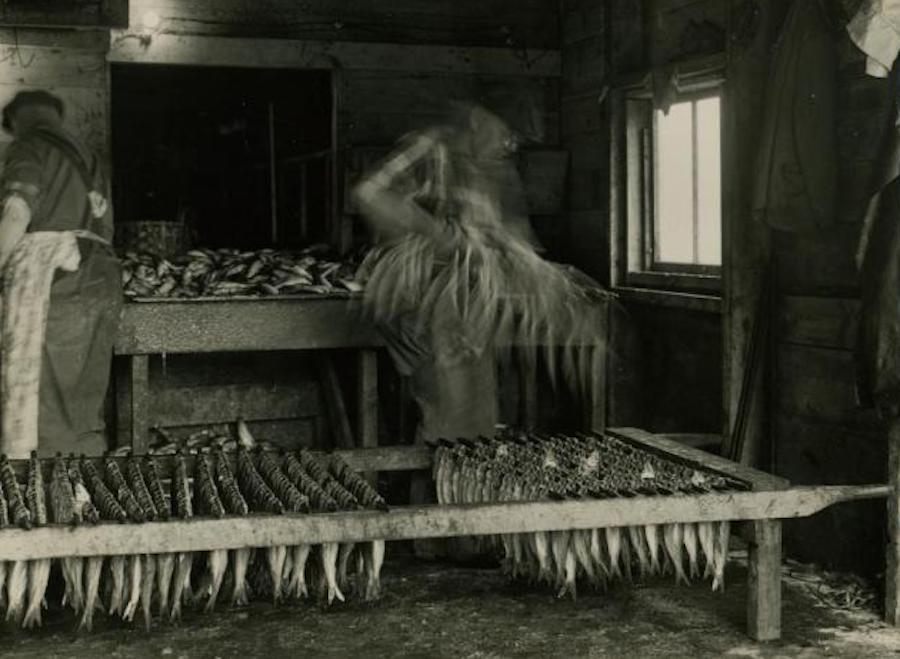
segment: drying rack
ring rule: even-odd
[[[106,523],[95,526],[49,526],[27,530],[8,528],[0,531],[0,560],[28,560],[74,556],[141,554],[335,542],[359,542],[376,539],[397,540],[661,524],[724,521],[746,522],[746,537],[749,543],[747,631],[751,638],[761,641],[778,639],[781,631],[781,576],[782,520],[809,516],[839,502],[888,496],[894,512],[898,511],[896,489],[885,485],[790,487],[788,481],[634,428],[609,429],[606,433],[668,458],[714,470],[748,484],[750,491],[666,496],[449,505],[398,506],[387,511],[363,511],[305,514],[268,515],[127,524]],[[354,470],[365,472],[430,470],[432,465],[432,450],[424,446],[397,446],[336,451]],[[892,543],[888,561],[888,620],[896,620],[897,584],[897,522],[891,524]],[[900,461],[900,432],[892,434],[892,468]],[[13,466],[23,474],[28,461],[17,461]]]

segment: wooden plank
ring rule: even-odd
[[[781,293],[790,295],[811,296],[854,297],[858,296],[858,273],[855,261],[855,253],[859,235],[859,223],[837,223],[826,232],[818,232],[803,235],[780,232],[776,233],[777,264]]]
[[[888,467],[889,471],[888,482],[890,489],[887,501],[888,544],[886,554],[885,587],[885,619],[887,623],[896,626],[900,625],[900,422],[895,420],[891,426],[889,436],[889,456]]]
[[[591,353],[591,379],[587,412],[586,426],[591,431],[597,433],[603,433],[606,429],[607,422],[608,366],[607,356],[608,352],[607,346],[587,348]],[[608,322],[604,322],[604,327],[608,328]]]
[[[354,70],[346,72],[342,79],[341,92],[342,109],[352,113],[377,113],[408,112],[412,114],[446,113],[448,100],[476,99],[488,91],[502,107],[504,92],[513,97],[514,93],[527,94],[539,113],[557,112],[559,103],[559,87],[557,79],[553,78],[459,74],[440,74],[417,71]]]
[[[780,639],[781,633],[781,599],[782,523],[777,520],[756,520],[751,523],[751,540],[749,544],[748,575],[748,600],[747,619],[748,633],[755,641],[768,641]]]
[[[663,291],[623,286],[618,286],[613,290],[621,299],[658,306],[675,308],[708,313],[721,313],[723,309],[723,301],[721,297],[713,295],[706,295],[673,291]]]
[[[304,300],[260,300],[193,302],[154,302],[125,304],[115,348],[116,354],[201,353],[212,352],[321,349],[381,345],[380,340],[374,328],[363,316],[360,299],[323,298]]]
[[[466,47],[435,45],[405,45],[385,43],[358,43],[350,42],[156,34],[146,41],[138,32],[113,30],[108,58],[110,62],[127,63],[295,69],[311,68],[328,69],[338,66],[344,70],[377,70],[403,72],[456,73],[537,77],[558,77],[562,71],[559,50],[538,50],[523,52],[508,48]]]
[[[779,341],[797,345],[854,350],[856,343],[856,338],[860,300],[849,298],[818,297],[802,296],[785,296],[781,299],[778,310]]]
[[[8,528],[0,531],[0,554],[6,561],[70,556],[113,555],[174,552],[355,541],[412,539],[677,523],[794,518],[808,516],[841,501],[886,497],[889,487],[874,485],[795,488],[789,490],[663,497],[640,497],[623,499],[515,502],[484,504],[410,506],[391,509],[387,512],[361,511],[320,514],[252,515],[246,517],[159,522],[140,524],[102,524],[94,526],[50,526],[27,530]]]
[[[96,52],[105,54],[109,46],[109,30],[67,30],[12,28],[0,28],[0,44],[20,47],[24,46],[54,49],[64,49],[67,53],[74,50]]]
[[[72,87],[103,88],[106,83],[106,64],[104,51],[90,51],[61,48],[30,47],[0,42],[0,81],[22,85],[39,87],[58,86]]]
[[[341,113],[341,143],[346,146],[388,146],[394,144],[398,138],[411,131],[445,123],[447,116],[444,110],[428,113],[407,113],[399,110],[395,112],[369,113]],[[543,116],[543,129],[544,133],[542,144],[555,145],[559,143],[559,115],[554,112],[545,112]]]
[[[751,484],[754,490],[783,490],[789,486],[789,482],[785,479],[739,464],[718,456],[683,445],[659,435],[655,435],[639,429],[631,428],[612,428],[606,431],[608,435],[650,447],[720,472],[734,478]]]
[[[378,381],[378,353],[373,350],[359,350],[357,357],[357,404],[356,408],[357,416],[357,442],[359,448],[373,448],[378,446],[379,412]],[[371,472],[366,475],[373,485],[377,483],[376,474]]]
[[[329,39],[352,41],[387,41],[399,43],[443,43],[504,46],[514,45],[531,48],[554,47],[559,43],[559,15],[552,0],[523,0],[514,4],[504,1],[423,3],[419,0],[392,2],[388,11],[382,4],[368,0],[332,0],[328,2],[302,3],[291,0],[190,0],[131,0],[131,27],[141,28],[144,14],[152,10],[159,18],[158,30],[172,33]]]
[[[855,365],[853,353],[851,351],[784,344],[778,348],[776,381],[780,394],[775,404],[778,412],[784,415],[818,420],[849,427],[874,428],[880,424],[873,411],[859,406],[856,394]]]
[[[115,426],[116,446],[131,446],[133,422],[132,413],[132,393],[130,376],[131,366],[131,358],[127,356],[118,356],[113,358],[112,371],[112,385],[115,395]]]
[[[17,26],[39,28],[55,27],[60,28],[103,28],[128,26],[128,0],[44,0],[37,3],[3,3],[0,7],[0,24],[8,26]]]
[[[274,420],[316,416],[320,412],[317,386],[310,381],[291,385],[267,383],[262,375],[259,382],[252,384],[213,384],[204,386],[174,387],[154,387],[150,416],[154,425],[165,427],[184,425],[215,424],[232,421],[239,417],[249,420]]]
[[[726,432],[722,455],[734,456],[746,464],[758,464],[767,446],[765,422],[765,366],[767,359],[766,323],[771,314],[767,299],[762,299],[771,250],[768,227],[753,218],[753,186],[746,183],[754,178],[766,88],[770,79],[771,46],[777,38],[787,6],[782,3],[761,4],[753,39],[741,50],[741,56],[728,58],[722,125],[722,217],[724,305],[723,356],[724,361],[723,410]]]
[[[149,439],[148,435],[150,426],[150,400],[148,355],[133,355],[130,359],[128,390],[131,394],[130,416],[131,424],[131,446],[136,453],[146,453]]]
[[[562,86],[564,94],[575,94],[583,92],[600,90],[608,82],[609,76],[606,54],[606,40],[601,36],[586,38],[562,47],[563,68],[562,73]]]

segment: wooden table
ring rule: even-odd
[[[117,412],[117,440],[119,445],[131,445],[138,453],[146,450],[152,420],[150,410],[149,356],[153,355],[290,350],[357,349],[357,446],[376,446],[378,433],[377,350],[383,344],[374,327],[364,315],[359,296],[311,296],[303,297],[147,301],[126,303],[114,351],[118,357],[114,374]],[[585,407],[584,428],[602,432],[605,426],[607,353],[605,345],[592,348],[591,400]],[[518,374],[521,399],[520,423],[526,427],[536,426],[536,373],[520,370]],[[608,327],[608,303],[602,300],[593,307],[599,327]]]
[[[256,299],[174,300],[129,303],[125,306],[114,351],[117,356],[115,374],[118,444],[132,445],[137,452],[145,452],[152,422],[150,410],[149,356],[154,355],[350,348],[357,350],[358,446],[375,446],[377,437],[377,349],[381,344],[374,327],[364,319],[360,300],[355,297],[308,296],[304,297]]]

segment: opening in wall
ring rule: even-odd
[[[713,292],[719,291],[722,260],[722,191],[723,171],[722,116],[725,106],[722,77],[707,72],[702,75],[676,77],[663,100],[658,92],[655,98],[650,81],[620,90],[615,96],[616,114],[613,125],[614,199],[622,201],[613,207],[613,217],[620,240],[614,242],[614,263],[618,264],[614,279],[620,285],[669,290]]]
[[[113,64],[111,78],[113,190],[117,222],[189,222],[197,246],[251,249],[270,247],[292,249],[316,242],[329,242],[332,211],[332,103],[331,70],[304,70]]]

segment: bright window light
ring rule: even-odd
[[[655,170],[654,261],[658,263],[687,264],[711,266],[721,265],[721,167],[720,100],[717,96],[673,104],[667,114],[657,110],[655,118]]]

